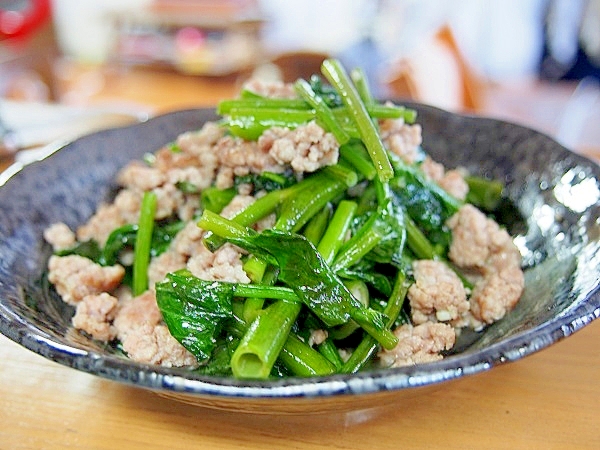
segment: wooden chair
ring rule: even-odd
[[[449,26],[444,26],[436,33],[429,49],[448,58],[432,58],[436,61],[426,60],[423,54],[409,58],[398,60],[392,68],[388,77],[384,82],[393,96],[429,103],[435,103],[436,98],[428,98],[427,94],[432,91],[426,83],[444,83],[444,86],[438,86],[438,91],[448,95],[448,98],[455,98],[453,109],[469,111],[477,111],[482,107],[484,83],[482,79],[475,74],[462,53]]]

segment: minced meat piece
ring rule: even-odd
[[[502,228],[493,220],[487,217],[474,206],[468,204],[461,207],[459,211],[448,220],[448,225],[452,232],[452,241],[448,255],[451,260],[459,267],[467,270],[476,275],[475,284],[470,300],[472,314],[482,325],[491,323],[501,318],[516,305],[524,288],[524,275],[520,266],[521,262],[521,255],[506,230]]]
[[[209,148],[225,135],[226,131],[224,127],[220,126],[218,123],[209,121],[205,123],[199,131],[189,131],[179,135],[176,140],[176,146],[184,153],[194,154],[200,157],[200,166],[206,166],[210,162],[214,160],[205,160],[204,156],[210,153],[206,151],[207,146]]]
[[[507,312],[513,309],[522,294],[524,287],[524,276],[520,267],[514,266],[498,271],[493,271],[485,275],[475,286],[470,300],[471,304],[471,312],[475,318],[486,324],[490,324],[504,317]]]
[[[184,203],[185,197],[182,191],[172,184],[166,184],[153,190],[156,196],[157,202],[156,206],[155,219],[159,220],[169,217],[178,211],[179,207]]]
[[[192,184],[199,190],[204,189],[210,186],[214,179],[217,161],[216,155],[211,147],[204,146],[197,147],[205,152],[200,154],[181,152],[175,152],[167,148],[163,148],[156,153],[156,158],[153,167],[160,171],[164,174],[166,181],[172,184],[176,184],[180,182],[186,182]]]
[[[162,185],[166,179],[164,173],[157,169],[146,165],[139,161],[133,161],[123,168],[119,173],[117,177],[117,180],[121,186],[142,191],[146,191]]]
[[[175,168],[166,173],[167,183],[168,183],[177,187],[182,184],[189,186],[194,191],[199,192],[211,186],[212,178],[212,174],[207,174],[205,169],[197,167],[187,167],[185,168]]]
[[[202,252],[190,258],[188,262],[187,267],[193,275],[204,280],[223,281],[245,283],[251,282],[243,268],[240,249],[230,244],[225,244],[213,253],[208,250]]]
[[[444,176],[437,183],[447,192],[451,195],[460,200],[465,200],[469,191],[469,187],[463,175],[460,170],[455,169],[445,171]]]
[[[178,218],[182,221],[186,222],[190,221],[195,218],[196,214],[198,210],[198,206],[200,203],[200,195],[186,195],[183,202],[178,207],[176,211]]]
[[[187,257],[201,253],[207,250],[202,241],[205,232],[200,228],[198,226],[195,221],[189,221],[184,227],[175,237],[169,248],[176,252]]]
[[[220,189],[225,189],[233,186],[233,181],[235,176],[244,176],[252,173],[259,174],[265,171],[279,173],[283,172],[284,167],[277,162],[272,155],[268,154],[268,149],[261,147],[257,142],[244,140],[239,138],[229,136],[225,136],[217,142],[214,148],[218,158],[219,166],[218,172],[216,177],[215,186]]]
[[[194,367],[198,365],[197,359],[171,335],[165,324],[153,325],[142,323],[130,330],[130,332],[121,339],[123,349],[132,360],[143,363],[156,364],[168,367],[178,367],[189,366]]]
[[[119,338],[125,336],[134,328],[144,323],[155,325],[159,324],[162,320],[162,316],[158,307],[154,291],[148,290],[138,296],[129,299],[121,303],[113,323],[116,328]]]
[[[151,259],[148,269],[148,280],[151,287],[165,279],[167,274],[186,267],[187,257],[184,255],[171,250],[167,250],[161,254]]]
[[[519,265],[521,260],[520,254],[506,230],[502,228],[493,220],[489,218],[482,212],[472,205],[466,204],[453,216],[449,219],[447,224],[452,232],[452,240],[448,255],[451,260],[461,267],[497,271],[503,267]]]
[[[55,251],[66,249],[73,247],[76,243],[76,235],[65,223],[56,223],[45,229],[43,235],[45,240],[51,245]]]
[[[244,89],[248,90],[262,96],[274,98],[287,98],[291,99],[298,98],[293,85],[289,83],[284,83],[280,81],[267,82],[257,79],[252,79],[245,83]]]
[[[117,311],[118,299],[110,294],[104,292],[100,294],[86,296],[76,305],[76,312],[72,319],[72,323],[74,327],[87,333],[97,340],[108,342],[114,339],[116,335],[116,330],[112,323]]]
[[[313,172],[324,166],[336,164],[339,156],[339,146],[333,134],[328,132],[311,120],[307,125],[302,125],[293,130],[279,127],[274,127],[264,132],[259,139],[258,143],[261,148],[268,150],[268,152],[279,164],[291,166],[295,172]]]
[[[326,330],[320,329],[315,329],[317,330],[312,330],[308,340],[308,345],[312,347],[316,345],[317,346],[323,343],[328,337],[328,333]]]
[[[50,257],[48,265],[48,280],[53,283],[57,291],[64,301],[70,304],[75,304],[81,301],[85,297],[89,295],[99,294],[103,292],[110,292],[117,288],[121,282],[125,273],[124,268],[119,265],[103,267],[84,257],[76,255],[63,256],[63,257],[54,255]]]
[[[400,157],[406,164],[412,164],[418,161],[420,154],[419,149],[422,143],[422,130],[419,124],[410,125],[405,123],[403,119],[385,119],[380,122],[380,133],[385,146],[393,153]]]
[[[460,200],[465,200],[469,190],[468,184],[465,180],[463,175],[458,169],[446,170],[444,166],[427,156],[421,165],[421,168],[427,177],[436,183],[451,195]]]
[[[443,359],[441,352],[449,350],[454,346],[456,339],[456,334],[454,328],[448,324],[440,323],[427,322],[415,326],[408,324],[400,326],[394,330],[394,334],[398,337],[399,341],[395,348],[391,350],[386,350],[380,351],[378,355],[380,363],[383,367],[398,367],[436,361]]]
[[[415,282],[410,286],[408,293],[411,309],[412,319],[415,324],[420,324],[428,321],[451,322],[458,319],[469,310],[469,303],[467,299],[467,295],[462,282],[455,272],[444,263],[440,261],[428,260],[418,260],[413,262],[413,267]]]
[[[140,213],[143,195],[143,191],[138,191],[131,189],[123,189],[117,194],[113,203],[121,217],[124,224],[133,224],[138,222]]]
[[[243,194],[235,195],[228,205],[226,205],[220,213],[220,215],[228,219],[232,218],[251,204],[256,200],[254,196]]]
[[[117,207],[113,204],[101,204],[94,215],[83,225],[78,228],[76,232],[78,242],[84,242],[92,240],[97,242],[100,246],[104,246],[110,234],[113,230],[122,226],[127,223]]]
[[[167,328],[162,322],[162,317],[156,301],[156,297],[153,291],[149,290],[140,295],[124,301],[119,308],[113,322],[117,337],[121,342],[124,350],[130,358],[136,361],[145,363],[158,364],[169,367],[174,366],[197,366],[197,361],[169,332]]]

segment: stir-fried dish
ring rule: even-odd
[[[447,169],[426,154],[415,110],[373,99],[361,69],[347,73],[337,60],[325,60],[320,74],[292,84],[247,82],[237,98],[220,102],[216,110],[222,118],[180,135],[176,140],[121,169],[116,179],[121,188],[111,200],[101,204],[88,222],[73,230],[60,222],[49,227],[44,235],[55,251],[48,262],[48,278],[63,301],[74,306],[73,327],[94,339],[109,343],[133,360],[145,363],[187,367],[200,373],[248,379],[325,375],[432,362],[450,353],[462,328],[480,330],[505,316],[518,302],[524,286],[521,256],[506,230],[489,216],[502,195],[502,183],[469,175],[461,168]]]

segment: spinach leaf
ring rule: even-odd
[[[442,245],[445,249],[449,244],[451,236],[449,230],[445,224],[452,215],[457,212],[461,204],[458,200],[448,194],[438,185],[426,178],[423,172],[416,167],[408,166],[400,162],[394,159],[395,175],[389,184],[392,196],[392,203],[394,208],[404,208],[409,217],[415,222],[433,244]]]
[[[137,236],[138,224],[128,224],[113,230],[109,236],[105,245],[97,261],[103,265],[113,265],[117,263],[120,252],[126,248],[133,248]],[[178,232],[185,226],[184,222],[179,221],[165,224],[156,224],[153,230],[150,253],[153,257],[162,254],[168,247]]]
[[[324,83],[323,79],[317,74],[314,74],[310,77],[309,84],[313,91],[323,99],[330,108],[340,107],[344,105],[343,100],[334,87],[327,83]]]
[[[229,337],[218,339],[210,359],[196,369],[196,372],[206,375],[219,376],[232,376],[232,371],[230,361],[233,353],[239,342],[239,339]]]
[[[101,254],[101,250],[98,244],[95,240],[88,240],[90,241],[81,242],[70,248],[56,251],[54,255],[61,256],[77,255],[85,257],[94,261],[98,261]]]
[[[255,192],[263,190],[267,192],[286,188],[296,183],[296,180],[291,170],[288,170],[281,174],[267,171],[257,174],[250,173],[249,175],[235,177],[234,186],[237,187],[242,184],[252,184]]]
[[[136,224],[128,224],[113,230],[109,236],[102,251],[99,262],[103,265],[108,266],[116,264],[120,252],[125,248],[132,248],[136,240],[138,225]]]
[[[235,188],[222,189],[212,186],[203,190],[201,194],[201,204],[204,209],[214,212],[218,214],[222,211],[224,207],[228,205],[235,196],[237,192]]]
[[[249,235],[243,238],[227,239],[231,242],[264,259],[280,268],[278,279],[292,289],[303,303],[307,305],[323,322],[329,326],[339,325],[348,321],[350,317],[349,310],[352,306],[358,307],[358,303],[335,274],[330,269],[311,243],[301,235],[273,230],[266,230],[259,234]]]
[[[382,313],[365,307],[352,295],[339,278],[326,263],[310,241],[303,236],[297,234],[275,230],[266,230],[259,234],[250,234],[245,237],[228,239],[233,243],[279,267],[279,280],[293,290],[301,301],[309,307],[311,311],[329,327],[340,325],[348,322],[351,317],[356,322],[386,348],[393,348],[398,340],[386,327],[386,318]]]
[[[343,269],[337,273],[341,278],[351,280],[359,280],[366,283],[381,293],[383,296],[387,297],[391,294],[393,282],[386,276],[382,273],[378,272],[375,267],[375,262],[363,259],[359,263],[347,268]]]
[[[224,323],[228,320],[233,318],[232,303],[234,288],[234,283],[222,283],[202,280],[194,276],[188,271],[184,269],[167,275],[164,281],[156,284],[156,291],[157,303],[166,324],[171,334],[200,361],[208,359],[211,355],[216,346],[217,338]]]

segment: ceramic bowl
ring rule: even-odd
[[[483,372],[541,350],[580,329],[600,315],[600,220],[600,168],[594,163],[571,152],[548,137],[530,129],[497,120],[463,116],[420,105],[411,105],[418,110],[426,152],[449,167],[461,166],[478,175],[500,179],[506,183],[505,207],[499,219],[506,224],[523,256],[526,281],[524,295],[516,308],[500,321],[478,333],[462,333],[455,350],[442,361],[414,366],[308,379],[292,378],[276,381],[240,381],[230,378],[201,376],[189,370],[139,364],[73,330],[70,323],[72,308],[61,301],[45,281],[44,272],[52,249],[43,241],[42,232],[50,224],[61,221],[74,228],[85,221],[114,188],[113,179],[118,169],[132,159],[137,159],[173,140],[180,133],[197,128],[215,116],[210,110],[187,110],[161,116],[136,125],[99,132],[68,143],[39,162],[0,175],[0,331],[24,347],[58,363],[105,378],[148,389],[179,400],[214,408],[251,412],[294,413],[355,410],[397,402],[407,395],[425,395],[425,391],[451,380]]]

